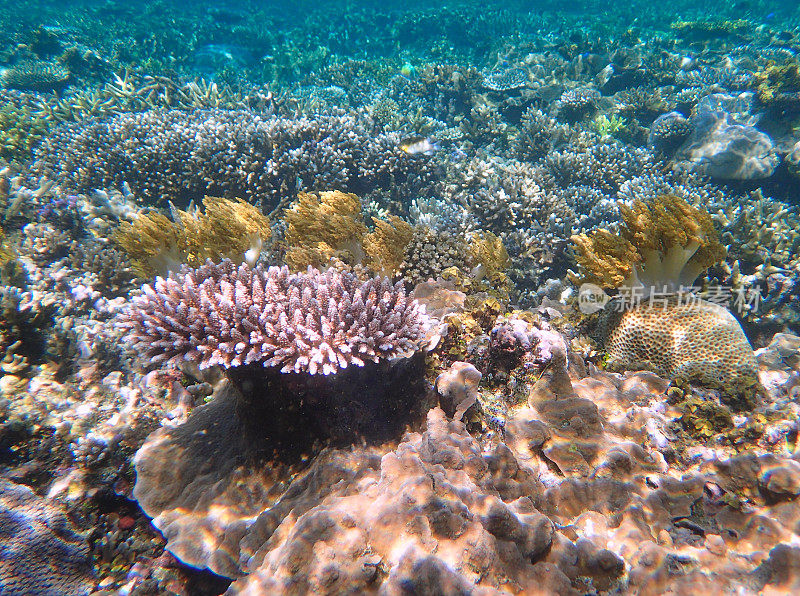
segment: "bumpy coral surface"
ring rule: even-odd
[[[90,574],[89,547],[62,511],[38,496],[26,486],[18,485],[0,478],[0,583],[0,593],[9,596],[41,595],[52,596],[68,594],[77,596],[91,592],[93,583]]]
[[[697,300],[686,304],[670,305],[664,309],[646,304],[625,311],[607,339],[607,348],[611,365],[623,368],[646,368],[668,378],[683,378],[717,386],[752,385],[757,378],[758,367],[751,347],[739,324],[730,312],[723,307],[709,302]]]
[[[223,392],[181,426],[155,432],[137,455],[137,497],[169,540],[168,548],[184,561],[234,578],[229,594],[362,593],[576,594],[610,590],[651,594],[718,588],[723,593],[788,589],[797,583],[796,512],[795,501],[800,491],[800,467],[788,457],[765,454],[704,459],[678,440],[663,401],[669,382],[649,372],[620,375],[592,371],[567,375],[564,344],[551,351],[549,366],[533,387],[526,404],[509,412],[502,435],[473,437],[462,422],[450,420],[440,408],[430,410],[425,425],[396,443],[323,450],[309,462],[288,465],[280,456],[257,466],[242,465],[241,451],[246,443]],[[686,475],[675,479],[665,458],[678,459]]]
[[[426,332],[426,318],[417,302],[408,297],[400,284],[392,285],[387,278],[376,277],[362,282],[355,275],[331,270],[320,272],[311,268],[305,273],[291,274],[288,268],[236,266],[227,259],[219,264],[208,263],[196,269],[187,269],[143,287],[142,294],[134,299],[123,323],[128,329],[132,346],[151,362],[177,365],[188,360],[203,368],[217,364],[227,368],[257,362],[286,371],[328,374],[352,364],[407,356],[418,350]]]

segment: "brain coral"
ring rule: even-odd
[[[0,478],[0,594],[7,596],[39,595],[43,596],[76,595],[87,594],[93,589],[90,574],[89,548],[84,540],[73,528],[63,512],[39,497],[29,488]]]
[[[738,385],[750,386],[756,381],[758,368],[753,351],[738,322],[728,310],[716,304],[698,300],[685,304],[672,305],[668,308],[651,308],[647,305],[625,311],[619,322],[610,333],[606,345],[611,365],[621,368],[643,367],[669,378],[682,378],[716,386],[734,387]]]
[[[177,365],[184,361],[194,362],[202,368],[218,365],[228,368],[261,362],[265,367],[279,367],[282,372],[332,373],[351,364],[362,366],[365,360],[375,361],[409,356],[418,350],[426,335],[427,319],[420,304],[406,296],[401,284],[392,285],[388,278],[375,277],[362,282],[353,274],[330,270],[323,272],[309,268],[307,272],[292,274],[287,267],[252,268],[245,263],[237,266],[227,259],[218,264],[210,262],[196,269],[184,268],[181,273],[158,279],[151,285],[145,285],[123,319],[132,346],[151,362]]]

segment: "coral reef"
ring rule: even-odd
[[[12,98],[8,98],[1,95],[4,104],[0,110],[0,157],[11,161],[28,159],[31,155],[32,149],[40,143],[49,129],[47,122],[33,113],[30,107],[26,105],[16,105]]]
[[[500,92],[506,92],[526,86],[528,82],[528,76],[526,71],[520,68],[509,68],[502,70],[496,70],[488,73],[483,76],[483,86],[491,91]]]
[[[9,88],[38,91],[51,91],[59,89],[65,86],[70,78],[70,74],[67,68],[60,64],[42,61],[24,61],[3,70],[0,79],[4,85]]]
[[[280,196],[292,196],[309,186],[363,192],[405,180],[412,181],[422,190],[433,176],[426,159],[409,156],[400,149],[400,136],[396,133],[373,133],[369,117],[358,118],[350,114],[319,115],[314,118],[267,118],[248,110],[153,110],[139,113],[124,113],[105,120],[89,120],[60,126],[36,151],[39,171],[50,174],[77,190],[85,191],[128,184],[134,193],[154,202],[170,199],[180,205],[205,195],[239,197],[252,202],[263,201],[270,210],[276,206]],[[308,162],[308,155],[315,155],[315,162]]]
[[[695,594],[800,593],[798,411],[800,384],[800,252],[797,181],[800,170],[800,86],[796,5],[787,2],[559,3],[385,3],[283,3],[172,3],[167,19],[158,3],[0,2],[0,482],[0,518],[6,521],[0,581],[40,582],[1,593],[194,594]],[[36,559],[53,547],[67,557],[64,565]]]

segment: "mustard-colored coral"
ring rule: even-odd
[[[287,247],[285,261],[289,267],[295,270],[302,270],[310,265],[316,267],[327,267],[334,258],[351,265],[361,263],[364,256],[362,242],[367,232],[361,216],[361,203],[356,195],[337,191],[323,191],[318,194],[308,193],[299,193],[296,201],[285,211],[284,220],[286,225],[285,240]]]
[[[114,234],[113,239],[130,257],[137,272],[145,276],[162,275],[184,263],[195,267],[210,259],[217,262],[225,258],[242,261],[249,250],[260,251],[262,244],[270,239],[271,231],[268,218],[255,206],[240,199],[233,200],[217,197],[205,197],[203,201],[203,212],[198,209],[189,211],[175,210],[178,221],[173,221],[158,212],[139,214],[134,221],[121,224]]]
[[[0,157],[10,160],[25,160],[29,158],[32,150],[43,138],[49,130],[48,123],[25,106],[17,107],[9,103],[0,109]]]
[[[677,21],[671,24],[671,28],[680,36],[684,38],[698,41],[714,39],[727,36],[741,37],[754,29],[753,24],[748,21],[741,19],[733,20],[709,20]]]
[[[506,270],[510,264],[510,258],[507,251],[500,238],[490,232],[478,232],[471,235],[468,250],[469,260],[476,265],[480,265],[483,269],[484,275],[489,278],[492,278]]]
[[[397,276],[404,260],[406,247],[413,237],[414,229],[409,223],[394,215],[390,215],[388,221],[373,218],[374,231],[364,237],[364,249],[369,258],[370,265],[376,272],[391,277]]]
[[[636,200],[631,206],[619,205],[623,224],[616,234],[605,229],[572,237],[576,250],[576,259],[583,271],[585,280],[607,288],[640,287],[674,290],[681,286],[689,286],[703,270],[724,259],[726,252],[720,243],[709,214],[688,204],[685,200],[673,195],[661,195],[648,202]]]
[[[769,61],[764,69],[754,73],[754,79],[756,83],[756,92],[760,101],[765,104],[778,100],[784,93],[794,93],[800,91],[800,63],[795,59],[788,59],[782,66],[773,61]]]
[[[5,239],[5,234],[2,228],[0,228],[0,268],[3,268],[8,263],[14,259],[16,255],[13,250],[8,245]]]

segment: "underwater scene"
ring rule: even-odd
[[[21,0],[0,3],[0,596],[144,595],[376,595],[387,596],[800,594],[800,4],[795,0],[650,1],[542,0],[497,2],[166,0]]]

